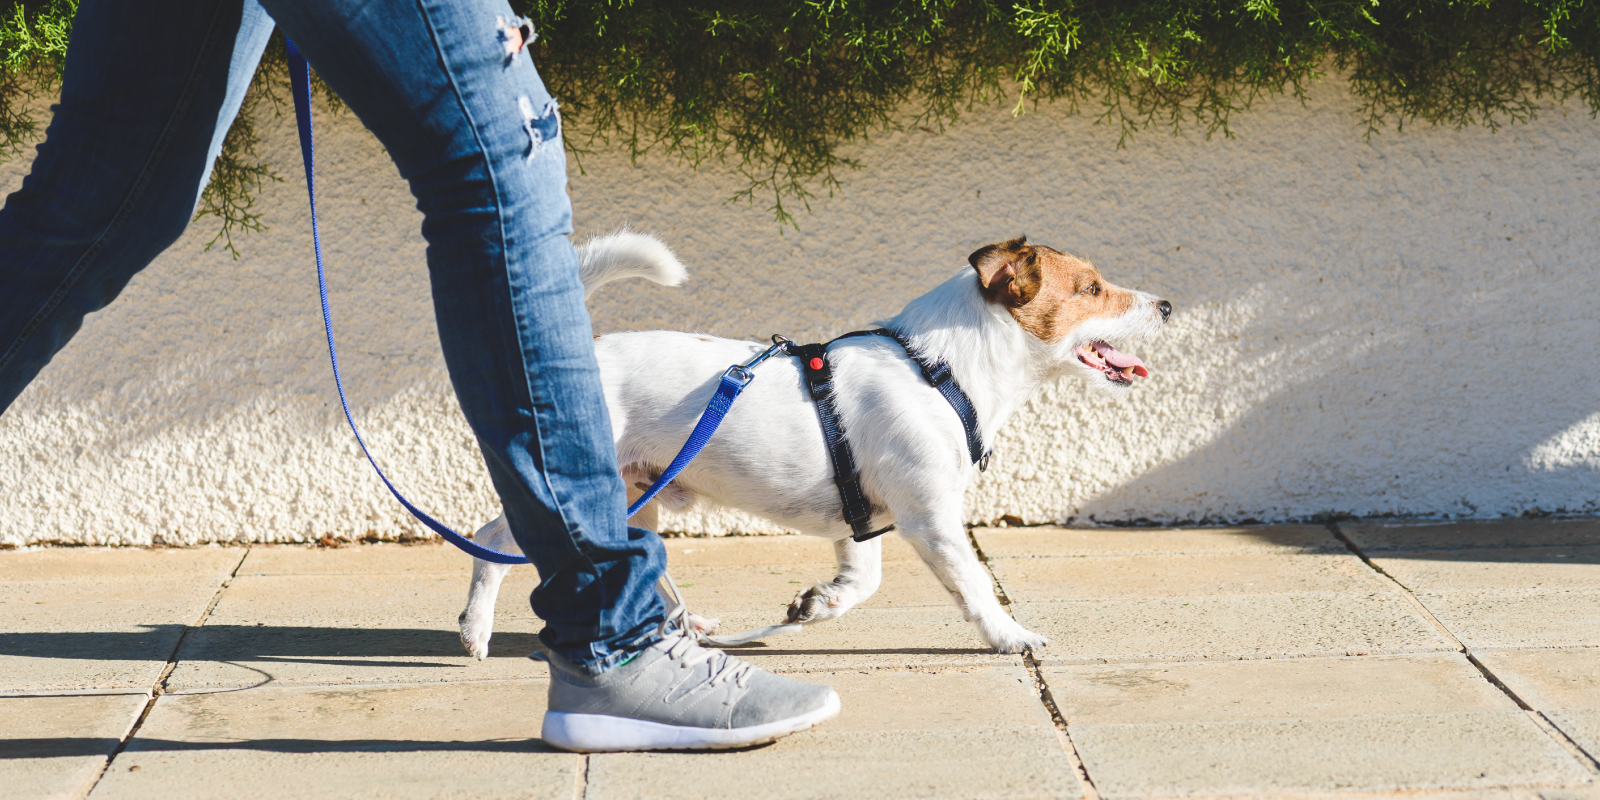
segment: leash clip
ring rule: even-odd
[[[789,339],[775,333],[772,338],[773,344],[746,362],[730,367],[727,374],[737,376],[743,384],[747,384],[753,380],[753,368],[777,353],[785,350],[791,344]]]

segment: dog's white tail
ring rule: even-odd
[[[586,299],[605,283],[627,278],[643,278],[667,286],[677,286],[687,279],[687,270],[665,244],[655,237],[622,229],[613,233],[595,238],[576,248],[579,258],[580,277],[584,287]]]

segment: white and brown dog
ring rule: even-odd
[[[973,405],[986,444],[1043,384],[1072,374],[1105,391],[1123,391],[1148,372],[1140,360],[1114,347],[1159,332],[1172,308],[1165,300],[1107,283],[1093,264],[1023,238],[980,248],[969,257],[972,271],[964,269],[881,324],[904,335],[921,357],[946,363]],[[1045,645],[1045,638],[1022,627],[1001,607],[989,575],[968,542],[964,524],[964,493],[979,471],[971,462],[961,420],[944,397],[927,382],[901,345],[883,336],[842,339],[828,350],[836,378],[835,407],[873,507],[872,530],[893,524],[929,566],[988,644],[1003,654]],[[881,540],[853,541],[815,410],[796,358],[774,358],[764,363],[698,458],[633,523],[656,530],[657,504],[676,510],[703,501],[759,515],[780,525],[834,541],[838,576],[798,593],[788,610],[789,622],[814,623],[840,617],[877,591],[881,577]],[[766,347],[761,344],[678,332],[654,331],[611,334],[597,338],[596,349],[623,476],[635,498],[678,453],[729,364],[743,363]],[[685,270],[665,246],[652,237],[625,232],[596,239],[579,249],[586,292],[624,277],[640,277],[671,286],[683,281]],[[510,567],[476,560],[467,606],[459,617],[462,643],[477,658],[486,657],[498,589]],[[506,552],[519,552],[502,516],[478,531],[476,542]]]

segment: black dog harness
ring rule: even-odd
[[[970,400],[954,378],[948,365],[941,361],[929,361],[913,352],[907,339],[897,332],[880,328],[846,333],[828,342],[802,345],[786,342],[785,351],[801,360],[807,387],[814,402],[834,470],[846,522],[852,527],[852,540],[863,542],[894,529],[893,525],[874,531],[870,530],[871,504],[865,494],[851,448],[833,405],[834,382],[827,351],[829,345],[842,339],[873,335],[891,338],[902,346],[921,371],[924,377],[947,401],[957,413],[962,423],[971,460],[983,471],[987,467],[989,452],[985,450],[976,412]]]

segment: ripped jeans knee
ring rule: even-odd
[[[552,98],[536,109],[529,97],[525,95],[518,98],[518,106],[523,118],[523,126],[529,137],[529,142],[526,159],[531,162],[547,149],[560,147],[561,125],[558,102]]]

